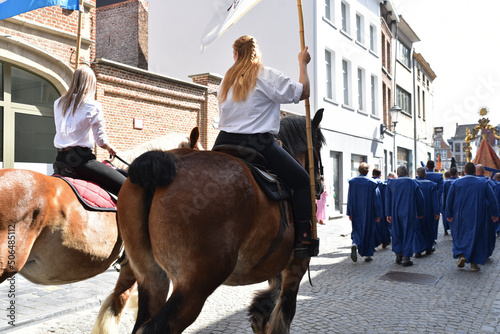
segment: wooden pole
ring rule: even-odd
[[[79,66],[80,53],[81,43],[81,31],[82,23],[83,5],[83,0],[79,0],[79,5],[78,24],[77,39],[76,54],[75,65],[75,71]]]
[[[317,228],[316,209],[315,186],[314,163],[312,140],[311,123],[310,109],[309,98],[305,99],[306,119],[307,144],[308,146],[309,173],[310,177],[311,199],[312,209],[312,235],[313,239],[317,239]],[[301,0],[297,0],[298,13],[299,19],[299,30],[300,36],[301,50],[305,50],[304,26],[303,19],[302,4]]]

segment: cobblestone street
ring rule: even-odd
[[[443,235],[441,225],[439,238],[435,253],[415,259],[412,267],[401,267],[394,262],[395,257],[390,248],[377,248],[373,261],[365,262],[358,256],[358,262],[353,263],[350,258],[350,223],[347,218],[328,221],[324,226],[318,225],[318,233],[321,240],[321,255],[311,260],[311,276],[314,287],[309,286],[307,276],[303,279],[299,294],[297,312],[292,325],[291,333],[500,333],[500,254],[497,250],[479,272],[471,272],[468,264],[462,269],[458,269],[451,251],[452,237]],[[90,280],[65,286],[36,286],[16,276],[16,328],[10,327],[4,310],[1,318],[0,332],[18,333],[90,333],[101,302],[113,288],[117,274],[111,269],[105,273]],[[256,285],[240,287],[220,287],[207,301],[199,317],[185,332],[202,334],[215,333],[252,333],[246,314],[253,292],[266,286],[266,282]],[[410,277],[414,274],[423,274],[430,279],[427,285],[380,279],[391,271],[404,272]],[[131,310],[127,310],[122,321],[120,333],[130,333],[134,322]],[[10,303],[7,294],[10,285],[5,281],[0,287],[0,302],[5,310]]]

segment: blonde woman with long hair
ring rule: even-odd
[[[105,123],[102,106],[94,97],[96,90],[96,76],[89,66],[81,66],[74,72],[69,90],[54,103],[54,114],[56,129],[54,144],[58,151],[56,160],[64,163],[70,166],[84,179],[98,183],[113,194],[117,195],[126,177],[116,170],[96,160],[96,156],[92,152],[95,143],[102,148],[107,150],[111,156],[117,155],[114,147],[110,144],[105,131]]]
[[[226,73],[218,92],[219,106],[219,133],[215,145],[229,144],[236,145],[241,145],[255,149],[266,158],[268,168],[273,171],[295,191],[293,196],[295,219],[295,257],[302,258],[310,257],[315,251],[309,249],[309,242],[311,238],[311,202],[309,180],[309,175],[298,162],[275,142],[274,135],[278,133],[280,124],[280,103],[296,103],[309,97],[310,87],[307,66],[311,58],[306,47],[298,56],[300,72],[298,83],[292,80],[279,71],[263,65],[260,51],[257,42],[253,37],[246,35],[237,39],[233,45],[233,52],[234,64]]]

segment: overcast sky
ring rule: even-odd
[[[434,82],[434,96],[435,126],[444,126],[446,139],[454,135],[455,123],[464,124],[476,123],[480,117],[478,112],[480,108],[484,106],[490,110],[488,116],[492,125],[499,125],[500,118],[500,1],[494,0],[476,0],[472,1],[458,0],[393,0],[398,12],[402,15],[422,41],[415,43],[415,51],[422,54],[429,63],[437,76]]]

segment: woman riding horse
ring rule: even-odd
[[[268,168],[274,172],[289,186],[293,189],[293,194],[295,233],[295,257],[306,258],[317,255],[315,251],[310,249],[311,231],[311,201],[309,176],[305,169],[288,153],[275,142],[274,135],[278,134],[280,123],[280,103],[296,103],[309,97],[310,89],[307,66],[311,58],[306,48],[298,55],[300,72],[298,83],[293,81],[282,73],[274,69],[263,66],[260,52],[257,42],[253,37],[246,35],[237,39],[233,45],[233,56],[235,63],[226,73],[219,90],[219,110],[220,116],[219,127],[221,131],[216,139],[215,146],[223,144],[242,145],[256,150],[266,158]]]
[[[58,151],[56,160],[70,166],[85,180],[96,182],[110,192],[117,195],[126,177],[116,170],[96,160],[96,156],[91,152],[95,142],[102,148],[107,150],[111,156],[116,156],[115,148],[110,144],[105,131],[105,123],[102,106],[99,102],[93,99],[96,89],[96,76],[89,66],[80,66],[74,73],[70,86],[67,92],[54,103],[54,114],[56,129],[54,144]]]

